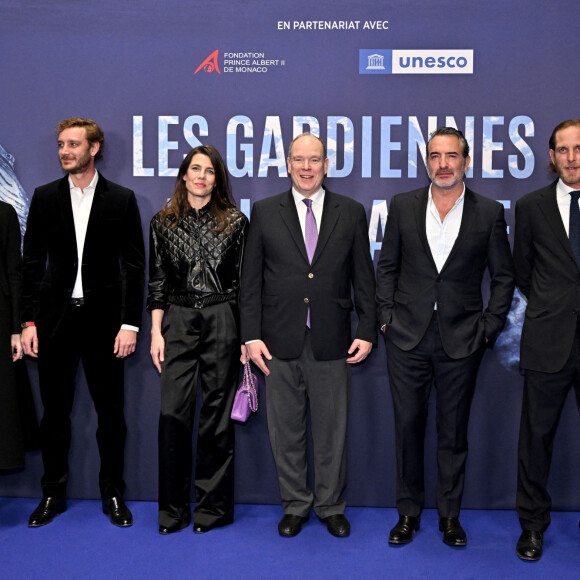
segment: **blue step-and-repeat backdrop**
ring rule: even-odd
[[[72,115],[94,118],[106,132],[105,158],[97,168],[108,178],[135,190],[147,239],[149,221],[172,192],[178,165],[190,148],[204,142],[215,145],[226,159],[238,205],[249,215],[253,202],[289,188],[285,159],[291,138],[307,129],[327,142],[330,160],[327,187],[357,199],[367,208],[372,255],[377,261],[392,195],[427,184],[423,158],[429,133],[440,125],[452,125],[465,132],[473,155],[467,181],[472,190],[503,202],[512,241],[515,200],[554,179],[547,172],[549,134],[561,120],[580,117],[578,0],[494,0],[463,2],[448,0],[332,0],[279,2],[219,0],[202,3],[189,0],[133,1],[0,0],[1,95],[0,118],[0,197],[16,205],[24,229],[28,204],[35,187],[60,177],[54,129],[57,122]],[[516,293],[506,330],[482,364],[470,424],[470,445],[464,507],[512,509],[515,499],[517,442],[523,380],[518,371],[519,337],[524,303]],[[348,501],[351,505],[393,506],[395,497],[395,460],[393,414],[382,342],[367,362],[353,371],[349,430]],[[137,353],[126,362],[127,498],[155,500],[157,492],[157,423],[159,407],[159,379],[149,357],[149,316],[144,312]],[[236,501],[244,503],[277,503],[279,499],[263,404],[258,414],[237,428]],[[95,439],[96,419],[81,371],[73,417],[70,497],[98,498],[98,456]],[[580,435],[577,411],[571,398],[566,405],[556,440],[550,487],[556,508],[580,510]],[[29,455],[26,472],[0,478],[0,495],[40,496],[41,457],[37,451]],[[433,508],[436,466],[433,406],[426,442],[427,505]],[[36,365],[31,360],[28,366],[38,405]],[[266,390],[261,379],[261,404]]]

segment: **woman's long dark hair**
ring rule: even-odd
[[[218,234],[228,226],[228,217],[231,209],[236,207],[232,195],[228,173],[224,162],[219,152],[212,145],[202,145],[192,149],[184,159],[179,168],[174,193],[164,206],[159,217],[162,223],[170,216],[175,216],[174,223],[169,227],[174,228],[190,208],[187,189],[183,177],[187,172],[195,155],[200,154],[207,156],[210,160],[215,172],[215,184],[211,194],[210,210],[217,224],[215,230]]]

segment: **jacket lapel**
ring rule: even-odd
[[[71,199],[70,188],[67,175],[58,183],[57,196],[57,202],[63,226],[63,235],[67,241],[66,242],[66,247],[71,248],[75,256],[77,255],[77,249],[74,222]]]
[[[459,250],[457,249],[464,247],[469,241],[470,232],[472,232],[474,227],[477,213],[477,199],[471,190],[466,187],[462,216],[459,231],[450,253],[441,270],[442,273],[455,255]]]
[[[414,213],[416,224],[417,232],[426,254],[429,257],[434,269],[436,270],[436,265],[434,260],[432,254],[427,237],[426,230],[426,216],[428,201],[428,188],[418,191],[415,196]]]
[[[562,245],[564,249],[570,257],[576,263],[565,227],[557,204],[556,181],[551,186],[547,188],[541,193],[538,203],[539,208],[545,218],[546,222],[553,232],[557,241]]]
[[[315,251],[312,262],[314,264],[323,251],[338,221],[340,214],[340,204],[337,197],[332,193],[327,190],[325,190],[322,218],[319,230],[319,235]]]
[[[105,202],[107,187],[107,182],[100,172],[95,190],[87,227],[84,248],[86,249],[92,237],[92,231],[100,231],[103,213],[105,206]]]
[[[308,262],[308,257],[302,232],[294,199],[291,189],[282,199],[280,206],[280,215],[288,230],[291,237],[304,259]]]
[[[340,213],[340,204],[337,197],[332,193],[325,189],[323,210],[318,239],[312,262],[314,264],[323,251],[339,219]],[[300,252],[306,262],[309,263],[304,237],[300,224],[294,199],[291,189],[280,204],[280,214],[293,240]]]

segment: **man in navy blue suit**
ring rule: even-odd
[[[538,561],[542,555],[544,533],[550,523],[551,498],[547,488],[554,438],[564,404],[570,389],[574,389],[577,403],[580,410],[580,212],[579,208],[580,186],[580,119],[571,119],[559,124],[553,131],[549,141],[551,170],[560,177],[548,186],[522,197],[516,204],[514,259],[517,286],[528,301],[521,339],[520,365],[525,373],[518,456],[517,510],[522,530],[516,549],[517,554],[522,560]]]

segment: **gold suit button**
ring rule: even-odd
[[[310,279],[314,278],[314,274],[313,273],[309,273],[308,276]]]
[[[308,298],[304,298],[304,301],[305,303],[309,303],[309,299]]]

